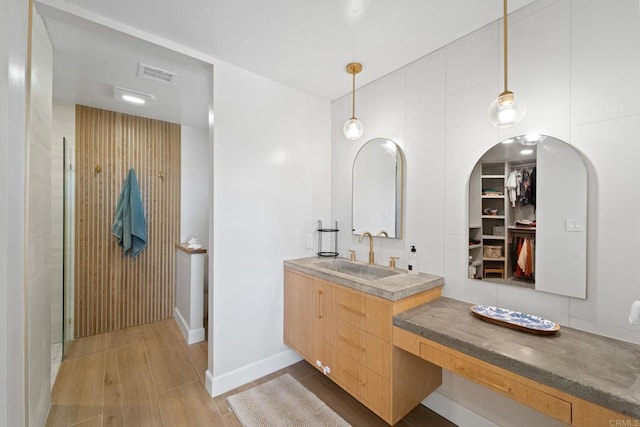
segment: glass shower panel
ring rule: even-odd
[[[63,236],[63,332],[63,355],[65,355],[69,344],[74,338],[73,324],[74,308],[74,227],[75,173],[74,168],[75,152],[72,144],[64,137],[64,172],[63,197],[64,201]]]

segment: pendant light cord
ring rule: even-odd
[[[503,0],[503,30],[504,34],[503,38],[504,42],[504,92],[508,91],[508,45],[507,26],[508,28],[507,19],[507,0]]]
[[[352,115],[351,119],[355,119],[356,118],[355,115],[355,73],[356,72],[352,73]]]

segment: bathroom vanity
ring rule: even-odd
[[[441,368],[425,363],[420,357],[392,347],[393,316],[397,314],[440,297],[443,279],[437,276],[423,274],[410,276],[404,270],[396,270],[339,259],[306,258],[298,260],[285,261],[284,306],[284,341],[309,362],[383,419],[394,425],[441,384]]]
[[[327,376],[387,422],[394,425],[441,384],[443,368],[570,425],[579,426],[639,425],[640,415],[640,346],[566,327],[553,336],[537,336],[491,324],[476,318],[470,312],[471,304],[442,296],[443,278],[422,273],[413,277],[404,271],[340,259],[305,258],[285,261],[284,306],[284,338],[286,343]]]

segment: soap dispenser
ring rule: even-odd
[[[408,274],[412,275],[416,275],[419,274],[419,268],[418,257],[415,246],[413,244],[411,247],[410,253],[408,257],[407,266],[408,270]]]

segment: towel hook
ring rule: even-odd
[[[102,172],[102,168],[100,164],[97,164],[95,167],[95,173],[97,174]]]
[[[164,173],[165,172],[161,171],[159,172],[158,172],[157,176],[162,179],[164,178]]]

